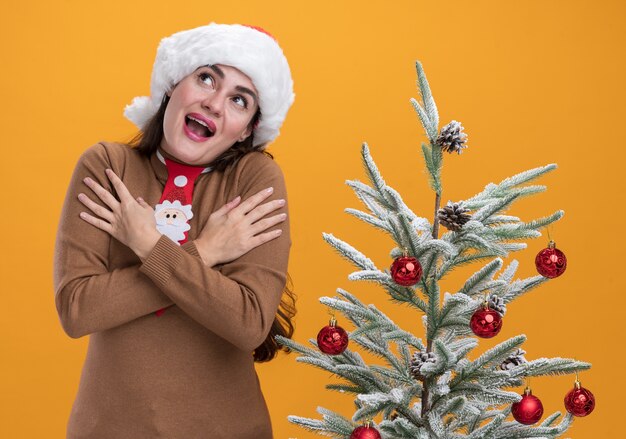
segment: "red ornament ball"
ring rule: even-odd
[[[567,262],[565,254],[560,250],[556,248],[554,242],[551,241],[548,247],[540,251],[535,258],[535,264],[538,272],[543,276],[549,278],[555,278],[561,275],[566,270]]]
[[[390,268],[391,276],[395,282],[403,286],[411,286],[416,284],[420,281],[423,271],[420,263],[416,258],[409,256],[404,256],[396,258]]]
[[[381,439],[380,433],[373,427],[360,426],[353,430],[350,436],[350,439]]]
[[[520,423],[526,425],[530,425],[535,423],[540,420],[543,414],[543,406],[540,400],[529,391],[528,389],[522,396],[522,399],[518,402],[512,404],[512,414],[515,420]]]
[[[569,413],[575,416],[582,417],[589,415],[595,409],[595,398],[591,391],[582,387],[577,383],[576,387],[567,394],[564,399],[565,407]]]
[[[496,311],[488,308],[480,307],[472,316],[470,322],[470,327],[474,334],[482,338],[491,338],[497,335],[500,331],[502,327],[502,316]]]
[[[339,326],[335,326],[331,321],[331,325],[326,326],[320,330],[317,336],[317,341],[319,349],[324,353],[331,355],[337,355],[342,353],[347,348],[349,340],[348,335],[344,329]]]

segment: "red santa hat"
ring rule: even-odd
[[[253,146],[262,145],[262,150],[279,135],[280,128],[295,97],[290,69],[282,50],[275,39],[267,32],[258,27],[236,24],[211,24],[179,32],[162,39],[158,47],[151,78],[151,96],[135,97],[131,103],[125,107],[124,115],[142,130],[153,115],[156,113],[166,92],[172,89],[174,85],[202,65],[219,64],[235,67],[250,78],[258,92],[261,117],[253,133]]]

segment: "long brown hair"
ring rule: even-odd
[[[274,337],[280,335],[287,338],[291,338],[294,332],[292,320],[296,313],[295,303],[296,299],[291,278],[287,272],[287,280],[278,310],[270,331],[265,341],[254,350],[254,362],[266,362],[272,360],[276,355],[278,350],[283,350],[287,353],[292,352],[289,348],[279,344]],[[130,147],[137,149],[140,154],[150,157],[161,143],[163,136],[163,123],[166,108],[170,98],[165,95],[157,112],[149,121],[143,131],[139,131],[127,144]],[[273,155],[266,151],[261,149],[262,146],[253,147],[253,133],[241,142],[236,142],[232,147],[225,151],[210,164],[213,170],[222,171],[227,167],[236,164],[241,157],[253,151],[260,151],[273,159]],[[261,114],[259,108],[249,124],[254,127],[260,118]]]

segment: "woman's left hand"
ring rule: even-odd
[[[84,194],[80,193],[78,197],[81,202],[100,218],[95,217],[85,212],[80,213],[81,218],[98,228],[105,231],[135,252],[144,261],[162,234],[157,230],[154,209],[142,200],[135,200],[119,177],[111,170],[107,168],[106,173],[120,199],[119,201],[109,192],[95,181],[88,177],[83,180],[92,190],[111,210],[106,209],[93,201]]]

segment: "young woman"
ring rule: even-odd
[[[67,425],[67,438],[111,439],[174,438],[272,438],[271,422],[253,362],[271,360],[279,348],[273,336],[293,334],[294,297],[287,285],[288,256],[291,244],[285,184],[281,169],[264,149],[277,135],[294,97],[290,69],[278,43],[262,29],[249,26],[214,24],[180,32],[161,40],[153,69],[150,97],[135,98],[124,114],[142,130],[129,144],[101,142],[82,153],[71,178],[59,224],[54,261],[55,303],[64,331],[73,338],[91,335],[77,395]],[[284,292],[290,301],[281,303]]]

